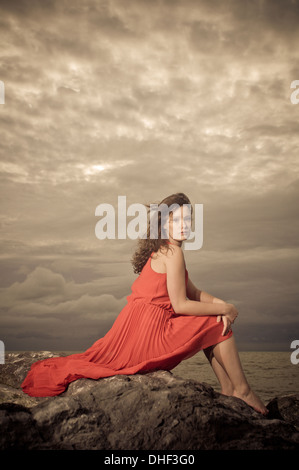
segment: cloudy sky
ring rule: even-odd
[[[5,103],[0,105],[1,121],[1,301],[0,336],[8,350],[84,350],[105,334],[124,305],[135,277],[130,260],[136,246],[135,240],[98,240],[95,235],[95,208],[107,202],[117,209],[118,195],[125,195],[128,203],[156,203],[173,192],[185,192],[194,204],[203,204],[203,247],[196,251],[184,251],[190,278],[199,288],[236,305],[240,313],[234,328],[240,350],[290,350],[291,341],[299,338],[298,251],[299,105],[291,101],[291,83],[299,78],[299,0],[76,0],[72,1],[0,0],[0,79],[5,85]]]

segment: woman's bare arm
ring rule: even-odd
[[[188,315],[226,315],[228,312],[230,304],[224,303],[201,302],[197,300],[192,300],[187,298],[187,295],[185,279],[185,262],[182,250],[179,246],[174,246],[171,255],[166,254],[165,261],[167,276],[167,287],[170,300],[173,308],[176,313]],[[195,299],[198,295],[197,290],[193,284],[189,284],[188,294]]]
[[[191,277],[188,277],[187,288],[186,287],[187,293],[187,297],[191,300],[207,303],[225,303],[224,301],[204,291],[197,288],[193,283],[190,278]]]

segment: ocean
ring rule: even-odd
[[[239,354],[245,375],[251,387],[260,397],[266,405],[272,398],[278,396],[299,393],[299,364],[295,365],[290,361],[291,352],[264,351],[260,352],[252,352],[254,351],[244,352],[240,351]],[[220,392],[220,387],[217,379],[207,359],[202,350],[193,357],[182,362],[175,368],[171,372],[179,377],[192,379],[206,383],[213,387],[216,391]]]

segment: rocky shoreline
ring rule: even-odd
[[[142,375],[126,376],[116,376],[98,380],[81,379],[71,383],[66,391],[59,396],[47,398],[34,398],[24,394],[20,386],[33,362],[56,355],[50,352],[6,353],[5,364],[0,365],[0,450],[190,450],[299,450],[299,394],[274,397],[267,405],[270,413],[265,417],[256,412],[241,400],[233,397],[226,397],[213,390],[208,384],[182,379],[166,371],[158,371]]]

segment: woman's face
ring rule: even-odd
[[[185,240],[189,237],[191,230],[191,223],[192,221],[191,212],[188,206],[182,206],[174,211],[174,212],[170,214],[169,219],[169,240],[175,240],[181,242]]]

